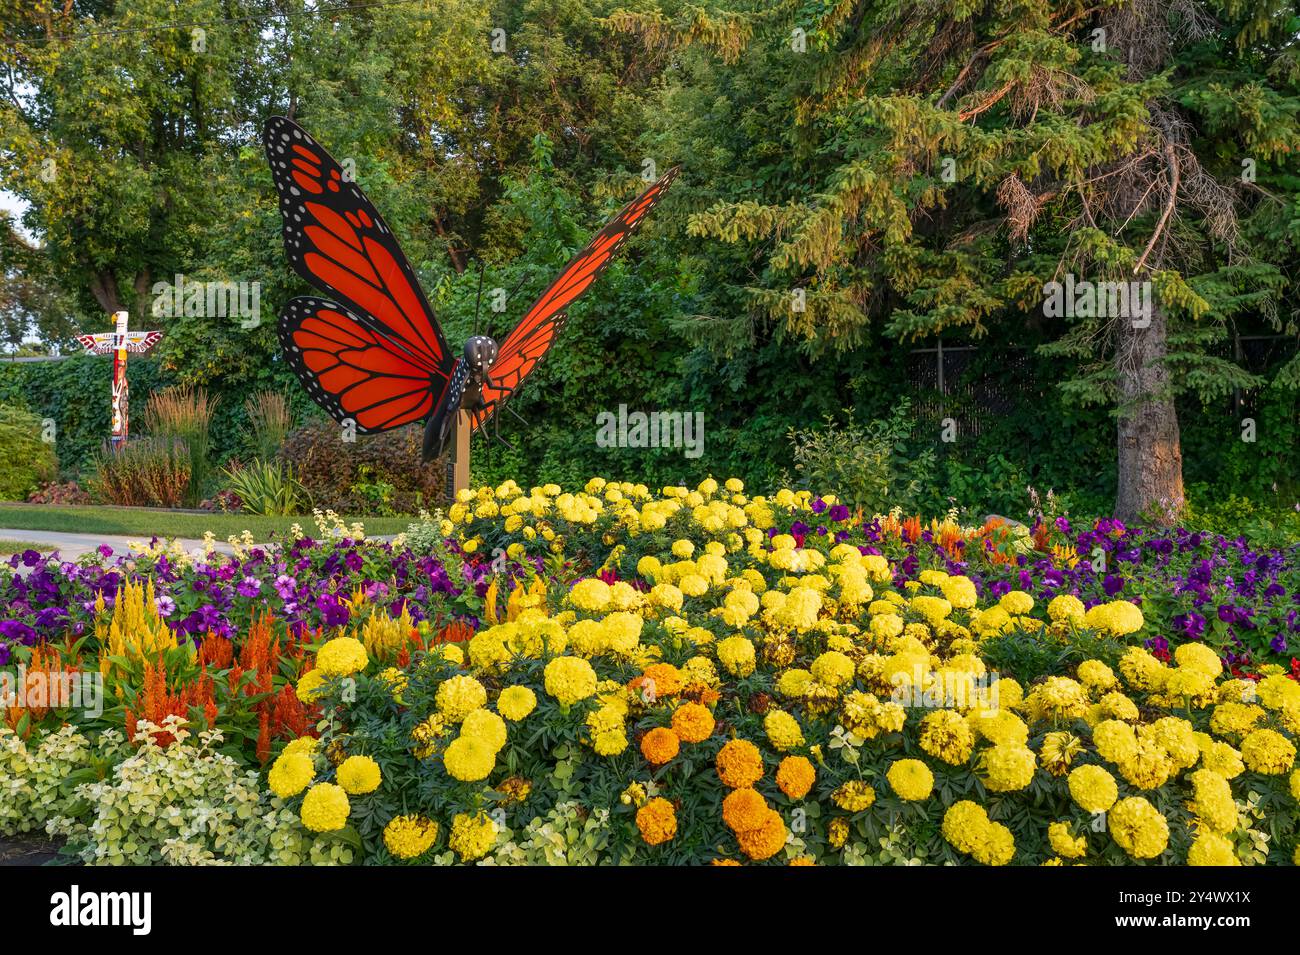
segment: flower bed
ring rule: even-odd
[[[1300,686],[1264,628],[1290,628],[1294,555],[1181,531],[1158,535],[1104,521],[1079,534],[1061,520],[1024,528],[857,516],[831,498],[792,492],[749,498],[737,481],[651,491],[596,480],[583,490],[484,488],[395,543],[366,542],[360,530],[323,526],[319,538],[194,561],[162,550],[73,567],[20,554],[0,590],[12,613],[3,626],[9,654],[30,673],[100,675],[106,703],[95,716],[62,705],[11,707],[0,735],[0,832],[43,830],[68,839],[68,850],[91,862],[684,863],[1276,864],[1296,861]]]

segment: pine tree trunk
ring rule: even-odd
[[[1167,321],[1162,310],[1153,303],[1149,327],[1135,328],[1132,319],[1121,319],[1115,363],[1119,393],[1118,448],[1118,484],[1116,515],[1127,522],[1149,516],[1171,521],[1176,519],[1184,504],[1184,496],[1179,424],[1170,392],[1169,371],[1162,362],[1166,352]]]

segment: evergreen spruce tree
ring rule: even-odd
[[[626,15],[619,25],[661,45],[716,42],[717,29],[728,24],[747,47],[705,66],[696,59],[666,102],[706,110],[719,98],[732,100],[736,124],[688,124],[678,140],[724,179],[725,195],[690,220],[692,234],[741,246],[749,276],[738,316],[697,322],[699,335],[733,343],[750,337],[757,317],[811,354],[833,357],[859,344],[873,323],[901,342],[939,335],[981,337],[996,323],[1035,325],[1053,334],[1044,352],[1072,357],[1079,372],[1062,385],[1073,399],[1110,410],[1117,423],[1118,515],[1175,517],[1184,505],[1176,394],[1190,391],[1208,400],[1265,382],[1219,352],[1241,322],[1260,322],[1294,336],[1296,311],[1288,302],[1296,274],[1299,21],[1292,6],[1254,0],[1112,0],[1100,3],[999,0],[995,2],[843,2],[812,8],[803,4],[730,4],[706,14],[691,5],[650,18]],[[1139,296],[1086,298],[1087,282]],[[1272,384],[1296,386],[1300,362],[1292,360]],[[1053,282],[1074,288],[1068,302],[1052,303]],[[1240,434],[1239,424],[1225,420],[1225,440]]]

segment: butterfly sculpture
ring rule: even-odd
[[[675,167],[624,208],[566,266],[501,343],[477,334],[466,341],[461,358],[454,357],[425,295],[396,238],[360,188],[316,140],[289,118],[271,117],[264,128],[264,144],[279,197],[286,253],[293,270],[329,298],[298,296],[284,305],[277,330],[284,354],[312,398],[340,423],[353,422],[359,433],[378,433],[424,420],[423,462],[443,456],[459,411],[466,412],[473,432],[482,431],[500,412],[553,345],[564,324],[568,307],[590,287],[668,188],[678,171]]]

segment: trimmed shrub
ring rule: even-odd
[[[42,440],[42,421],[36,415],[8,405],[0,405],[0,500],[23,500],[43,483],[54,479],[57,473],[57,461],[52,444]]]
[[[413,514],[440,501],[444,493],[445,469],[441,462],[424,466],[420,464],[422,430],[415,425],[375,435],[357,435],[355,442],[343,442],[339,425],[324,419],[317,419],[290,433],[280,450],[280,460],[294,467],[294,474],[317,507],[351,514],[376,513],[377,503],[390,512]],[[376,502],[374,487],[384,487],[384,501]]]

